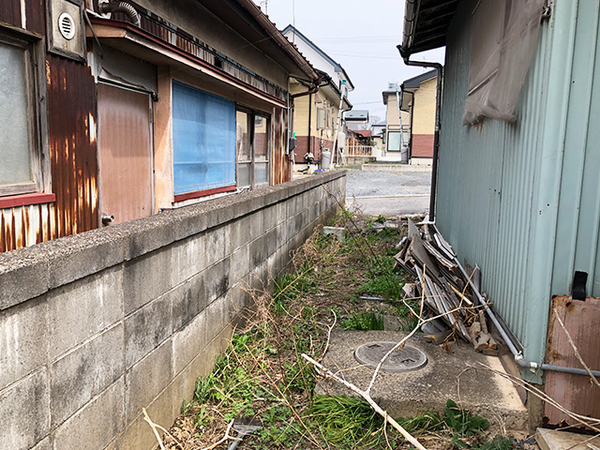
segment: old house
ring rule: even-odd
[[[433,156],[433,148],[436,108],[436,100],[437,70],[432,70],[406,80],[401,85],[402,98],[401,103],[401,110],[409,114],[408,127],[409,125],[409,137],[408,141],[409,153],[409,158],[412,164],[431,164]]]
[[[557,320],[560,316],[586,364],[598,374],[600,367],[600,351],[593,333],[600,324],[600,263],[599,225],[600,209],[598,126],[600,99],[597,90],[600,69],[597,54],[600,45],[598,2],[477,0],[407,1],[403,41],[399,48],[404,60],[415,65],[423,65],[418,53],[446,45],[443,99],[441,113],[439,160],[434,221],[462,260],[482,270],[482,290],[488,294],[504,336],[525,379],[544,384],[546,393],[574,412],[600,418],[600,399]],[[542,411],[550,424],[573,421],[548,404]]]
[[[56,0],[45,2],[10,0],[0,10],[3,55],[2,112],[4,157],[0,197],[0,251],[10,250],[107,225],[151,215],[161,210],[214,194],[280,183],[291,179],[287,140],[290,129],[288,122],[288,80],[301,79],[312,86],[322,78],[251,1],[229,2],[188,1],[175,6],[163,1],[145,1],[118,6],[118,2],[100,4],[96,1]]]
[[[341,119],[340,112],[352,109],[352,105],[348,99],[348,93],[354,89],[354,85],[343,67],[323,51],[312,41],[293,26],[289,24],[282,32],[293,45],[306,57],[322,76],[323,80],[318,90],[309,85],[300,76],[293,81],[290,87],[291,94],[294,99],[293,124],[297,145],[295,151],[295,163],[306,163],[305,155],[310,152],[314,157],[315,162],[321,162],[321,154],[326,148],[334,155],[337,147],[342,147],[345,141],[344,124]]]
[[[192,398],[198,376],[208,375],[253,301],[249,292],[287,268],[292,253],[310,236],[316,225],[334,216],[345,198],[345,172],[335,171],[291,181],[290,139],[291,83],[301,78],[308,92],[321,84],[321,76],[251,0],[141,0],[134,2],[106,2],[70,0],[2,0],[0,12],[0,286],[0,447],[14,449],[152,449],[157,440],[143,417],[143,408],[161,426],[170,427],[185,401]]]
[[[403,107],[402,103],[404,100],[401,86],[396,83],[389,83],[387,90],[382,92],[383,103],[386,105],[386,113],[385,130],[383,130],[384,152],[383,156],[388,160],[397,161],[402,161],[402,149],[405,148],[405,161],[408,162],[408,155],[407,150],[409,146],[411,117],[410,113]]]

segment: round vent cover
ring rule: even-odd
[[[401,349],[396,351],[389,356],[380,369],[389,372],[403,372],[420,369],[427,364],[427,357],[424,352],[412,346],[406,345]],[[379,363],[383,356],[397,344],[396,342],[376,341],[367,343],[357,348],[354,353],[355,359],[359,362],[368,366],[374,369]]]
[[[72,16],[65,12],[59,16],[58,21],[58,26],[61,34],[65,39],[70,40],[75,36],[76,29],[76,25],[74,20]]]

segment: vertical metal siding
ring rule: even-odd
[[[565,144],[565,161],[562,174],[561,195],[557,233],[560,237],[557,242],[553,279],[553,293],[566,294],[570,292],[574,271],[583,271],[589,273],[587,289],[588,295],[596,296],[600,295],[600,276],[599,267],[600,249],[598,244],[600,220],[600,150],[597,145],[600,140],[600,129],[597,124],[600,117],[600,75],[599,20],[600,6],[598,1],[581,1],[579,4],[577,30],[575,37],[573,57],[574,70],[571,77],[571,94],[569,104]]]
[[[539,44],[516,110],[518,121],[512,124],[487,119],[478,126],[466,127],[461,124],[468,87],[470,52],[470,20],[475,1],[468,0],[460,3],[454,20],[449,29],[445,73],[438,192],[437,223],[462,259],[481,268],[483,288],[513,332],[527,345],[531,343],[532,334],[539,338],[528,350],[534,360],[542,357],[546,321],[532,305],[528,286],[535,271],[531,266],[531,242],[535,216],[536,184],[543,155],[541,141],[548,92],[546,84],[548,76],[552,33],[551,23],[545,22],[540,31]],[[530,332],[531,322],[536,322],[539,331]]]
[[[93,229],[98,226],[98,212],[97,169],[95,125],[96,121],[96,87],[89,68],[81,64],[58,56],[47,55],[47,76],[49,127],[49,139],[51,158],[53,191],[56,195],[56,232],[58,237],[74,234]]]

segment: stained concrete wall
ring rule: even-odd
[[[289,183],[227,197],[154,216],[53,241],[0,255],[0,434],[1,448],[18,449],[150,449],[156,442],[141,413],[145,407],[154,421],[168,428],[185,400],[191,399],[197,377],[210,373],[216,358],[226,347],[243,308],[251,304],[245,287],[262,285],[268,275],[280,272],[290,262],[290,252],[300,246],[318,223],[334,215],[345,195],[345,171],[305,177]]]

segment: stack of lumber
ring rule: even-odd
[[[431,315],[440,317],[452,331],[451,336],[457,336],[473,344],[477,351],[493,355],[497,354],[497,346],[488,329],[483,308],[475,295],[474,290],[478,289],[472,279],[479,273],[477,268],[467,277],[465,271],[460,265],[451,247],[432,224],[424,223],[418,226],[409,219],[408,234],[398,245],[399,252],[395,256],[396,262],[415,278],[415,283],[404,290],[408,295],[423,299]]]

